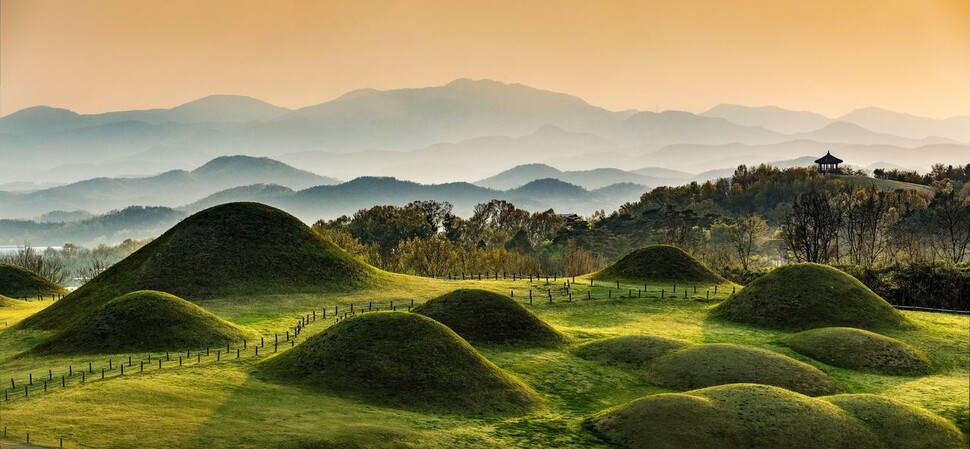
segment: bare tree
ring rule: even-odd
[[[931,203],[928,211],[930,218],[931,243],[938,256],[948,261],[956,264],[960,263],[967,257],[968,247],[970,247],[970,199],[963,199],[955,193],[952,186],[948,181],[937,185],[937,195]]]
[[[75,275],[78,281],[83,285],[90,281],[105,271],[110,266],[107,262],[106,258],[102,256],[95,256],[85,264],[77,268],[75,272]]]
[[[755,214],[727,223],[722,223],[721,225],[726,233],[727,239],[738,258],[743,270],[747,271],[750,265],[753,253],[767,240],[769,228],[767,222],[759,214]]]
[[[56,251],[52,249],[44,253],[40,253],[26,242],[25,245],[15,253],[3,257],[0,262],[17,265],[40,276],[56,284],[60,285],[66,282],[70,274],[65,270],[63,261],[57,255]]]
[[[891,229],[899,217],[895,210],[895,206],[898,195],[888,192],[881,191],[873,185],[865,189],[857,190],[850,196],[845,197],[843,203],[843,232],[846,250],[850,262],[866,267],[872,267],[891,246]]]
[[[837,239],[842,220],[842,213],[835,201],[829,193],[813,188],[796,199],[792,206],[792,213],[785,217],[781,230],[782,239],[786,250],[799,262],[827,263],[836,256],[838,244]]]

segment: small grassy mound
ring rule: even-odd
[[[376,273],[374,269],[358,261],[286,212],[259,203],[229,203],[210,208],[190,216],[156,239],[55,304],[21,323],[23,327],[45,329],[64,329],[84,318],[86,314],[115,297],[137,290],[153,290],[164,291],[192,301],[220,297],[306,293],[320,293],[347,290],[361,285]]]
[[[435,298],[415,308],[413,312],[426,316],[446,325],[463,338],[473,343],[503,343],[545,345],[562,343],[565,339],[562,335],[520,304],[507,296],[483,290],[471,289],[460,289]]]
[[[886,449],[915,449],[924,448],[947,449],[965,448],[962,435],[953,424],[924,410],[880,396],[865,394],[848,394],[824,398],[863,422],[882,442]]]
[[[783,342],[797,352],[834,366],[864,371],[869,371],[886,374],[915,375],[928,373],[931,368],[929,359],[920,351],[901,341],[871,332],[853,328],[822,328],[806,331],[783,338]]]
[[[11,264],[0,264],[0,294],[12,298],[35,298],[38,296],[50,297],[56,295],[66,295],[68,292],[61,287],[38,275],[19,266]]]
[[[466,414],[506,413],[527,410],[539,400],[534,391],[487,360],[449,328],[429,318],[413,313],[388,312],[366,314],[345,320],[310,338],[297,347],[263,363],[262,373],[277,382],[304,384],[324,389],[337,394],[389,406],[421,410]]]
[[[837,269],[823,265],[805,263],[781,267],[759,278],[717,306],[712,315],[731,321],[773,328],[805,330],[810,328],[845,326],[869,329],[896,328],[906,326],[907,320],[890,305],[855,278]]]
[[[712,271],[701,262],[677,247],[666,245],[653,245],[633,251],[612,265],[594,275],[593,278],[599,280],[612,280],[616,279],[625,280],[694,283],[726,283],[725,279]]]
[[[100,307],[95,313],[70,328],[55,335],[34,349],[40,353],[75,354],[112,354],[138,352],[192,350],[223,346],[227,343],[236,343],[246,339],[252,340],[259,337],[255,333],[241,329],[232,324],[189,302],[170,294],[154,291],[137,291],[117,298]]]
[[[21,303],[17,300],[0,295],[0,307],[15,307],[17,306]]]
[[[677,449],[741,448],[752,449],[872,449],[881,448],[879,441],[863,424],[841,409],[826,401],[811,398],[776,387],[750,384],[734,384],[674,394],[661,394],[645,397],[596,415],[586,422],[589,427],[605,439],[622,447],[637,449],[660,448]]]
[[[811,396],[828,395],[836,392],[840,389],[840,385],[824,373],[809,365],[786,356],[765,350],[730,344],[705,344],[691,346],[655,359],[648,368],[649,377],[657,384],[671,388],[687,390],[736,383],[753,383],[777,386]]]
[[[687,346],[690,343],[680,340],[655,336],[623,336],[603,339],[583,344],[574,349],[573,353],[579,357],[584,359],[596,361],[610,365],[631,366],[641,366],[660,356]]]

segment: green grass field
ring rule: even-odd
[[[586,419],[644,396],[681,391],[659,387],[636,365],[581,358],[573,352],[577,346],[603,338],[642,335],[669,337],[692,343],[733,343],[773,351],[811,365],[843,385],[843,393],[868,393],[880,395],[934,412],[967,434],[970,390],[970,317],[918,312],[903,312],[915,326],[881,332],[921,350],[932,362],[932,372],[922,376],[883,375],[829,366],[797,353],[780,341],[789,331],[758,328],[715,319],[709,311],[737,286],[722,284],[714,295],[712,285],[678,285],[675,293],[670,285],[614,284],[600,280],[591,288],[587,277],[577,277],[568,297],[561,278],[554,282],[518,280],[446,281],[382,273],[370,287],[330,293],[222,297],[196,303],[223,319],[268,336],[289,331],[297,320],[316,309],[319,319],[308,324],[297,342],[333,326],[335,305],[341,315],[353,304],[356,312],[365,307],[402,310],[459,288],[478,288],[513,295],[516,300],[567,337],[568,344],[560,346],[474,345],[485,358],[531,387],[542,399],[535,409],[521,414],[467,417],[457,413],[433,413],[381,406],[293,383],[264,380],[258,364],[274,356],[267,343],[258,357],[253,355],[252,341],[241,359],[221,348],[222,360],[193,351],[181,367],[172,359],[138,372],[138,362],[148,354],[134,354],[136,362],[120,377],[118,367],[129,355],[63,356],[24,354],[53,333],[48,330],[11,328],[15,323],[50,305],[50,301],[25,303],[0,309],[0,352],[0,386],[9,390],[10,377],[19,382],[9,401],[0,402],[0,420],[12,435],[30,433],[35,441],[55,442],[63,436],[65,447],[233,448],[245,447],[319,448],[356,447],[614,447],[584,426]],[[60,376],[93,360],[96,372],[82,386],[75,376],[65,389],[60,387]],[[47,378],[51,368],[53,380],[46,394],[36,384],[24,400],[21,384],[33,373],[35,381]],[[98,368],[111,358],[114,367],[102,381]],[[552,289],[553,299],[550,305],[547,289]],[[284,343],[279,352],[292,350]]]

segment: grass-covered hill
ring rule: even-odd
[[[574,354],[584,359],[595,361],[610,365],[638,367],[643,365],[658,357],[673,351],[683,348],[691,344],[685,341],[658,336],[632,335],[601,339],[580,345],[573,350]]]
[[[259,203],[229,203],[202,211],[187,218],[162,235],[52,306],[19,324],[27,328],[64,329],[88,316],[101,305],[114,298],[136,290],[153,290],[164,291],[191,301],[220,297],[344,291],[363,284],[376,273],[374,269],[358,261],[286,212]]]
[[[39,296],[49,297],[55,295],[62,295],[67,294],[67,291],[61,287],[38,275],[19,266],[11,264],[0,264],[0,294],[12,298],[35,298]]]
[[[594,279],[603,280],[614,280],[651,281],[689,283],[724,283],[728,281],[712,271],[701,262],[679,248],[668,245],[653,245],[633,251],[612,265],[594,275]]]
[[[605,439],[622,447],[633,449],[663,448],[672,449],[742,448],[751,449],[879,449],[883,447],[877,437],[863,423],[833,404],[776,387],[751,384],[733,384],[674,394],[660,394],[645,397],[594,416],[587,424]]]
[[[797,352],[831,365],[851,369],[888,374],[913,375],[926,374],[931,370],[931,362],[924,353],[899,340],[860,329],[844,328],[824,328],[809,330],[781,338],[783,342]]]
[[[961,434],[952,424],[921,409],[880,396],[865,394],[846,394],[814,399],[776,387],[750,384],[735,384],[674,394],[662,394],[645,397],[598,414],[587,421],[588,426],[607,440],[620,446],[633,449],[662,447],[672,449],[733,448],[760,449],[779,448],[808,449],[919,449],[923,448],[954,449],[966,447]]]
[[[302,384],[374,403],[411,409],[473,415],[515,412],[530,409],[538,402],[538,397],[532,389],[488,361],[456,334],[442,324],[418,314],[397,312],[369,313],[345,320],[264,364],[262,374],[280,383]]]
[[[671,388],[686,390],[736,383],[753,383],[776,386],[811,396],[833,394],[841,390],[841,385],[821,371],[807,364],[786,356],[767,350],[732,344],[703,344],[690,346],[657,358],[647,368],[649,378],[655,383]]]
[[[56,334],[38,346],[35,350],[40,353],[75,354],[109,354],[158,351],[195,350],[260,338],[255,332],[242,329],[185,300],[166,293],[154,291],[136,291],[112,300],[97,309],[95,313],[66,330]]]
[[[713,315],[730,321],[773,328],[802,330],[823,327],[852,327],[875,330],[908,326],[906,319],[888,303],[855,278],[835,268],[817,264],[804,263],[789,265],[776,269],[761,277],[714,308]]]
[[[882,396],[867,394],[847,394],[822,398],[839,407],[864,423],[875,434],[886,449],[908,449],[927,448],[954,449],[966,447],[960,433],[953,424],[924,410]]]
[[[472,343],[488,343],[536,345],[547,345],[565,342],[565,337],[510,297],[484,290],[472,289],[460,289],[433,299],[415,308],[412,312],[424,315],[446,325],[460,336]]]

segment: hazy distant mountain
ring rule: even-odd
[[[831,123],[832,119],[816,113],[805,111],[795,111],[783,109],[775,106],[768,106],[756,107],[728,104],[721,104],[701,114],[702,116],[723,118],[733,123],[746,126],[760,127],[785,134],[790,134],[817,130]]]
[[[31,107],[0,118],[0,133],[23,134],[38,132],[46,133],[101,126],[129,122],[139,122],[157,125],[170,123],[185,124],[212,123],[227,123],[272,120],[290,111],[250,97],[231,95],[212,95],[169,109],[158,109],[123,111],[94,114],[80,114],[64,109],[45,106]]]
[[[761,127],[743,126],[721,118],[703,116],[681,111],[664,111],[659,113],[647,112],[636,113],[624,121],[620,131],[621,135],[629,141],[658,144],[692,143],[717,144],[737,142],[750,144],[771,143],[782,141],[786,139],[785,135]]]
[[[629,114],[610,111],[594,106],[575,96],[542,90],[518,84],[509,84],[488,80],[459,79],[443,86],[383,91],[364,89],[353,91],[332,101],[296,110],[286,115],[284,119],[304,119],[323,126],[340,141],[355,145],[347,150],[373,149],[416,148],[442,142],[455,142],[481,136],[499,135],[513,137],[525,135],[545,125],[554,125],[568,130],[580,132],[593,132],[625,118]]]
[[[265,203],[266,204],[277,203],[293,195],[295,191],[289,188],[272,184],[253,184],[255,185],[242,186],[220,191],[180,208],[182,210],[186,211],[191,214],[220,204],[245,201]]]
[[[830,143],[843,143],[891,145],[901,147],[915,147],[924,145],[954,143],[952,140],[939,137],[932,137],[920,139],[914,139],[888,134],[875,132],[855,124],[842,121],[835,121],[815,131],[794,134],[790,136],[797,140],[807,140]]]
[[[569,132],[555,126],[546,125],[529,134],[516,138],[505,136],[491,136],[475,138],[453,143],[436,144],[410,152],[386,151],[367,151],[356,153],[318,152],[303,152],[281,155],[279,159],[291,164],[333,176],[347,179],[364,176],[390,176],[425,183],[436,183],[475,180],[499,170],[543,160],[553,161],[559,158],[590,153],[602,148],[613,148],[619,144],[588,133]]]
[[[29,218],[54,210],[70,210],[79,208],[98,213],[134,205],[145,205],[174,207],[188,203],[224,189],[260,182],[268,184],[277,184],[298,189],[319,185],[334,184],[337,180],[316,175],[267,158],[257,158],[242,156],[225,156],[213,160],[192,171],[174,170],[150,177],[130,178],[97,178],[28,193],[17,193],[5,192],[0,197],[0,207],[4,218]]]
[[[562,171],[544,164],[528,164],[515,167],[488,178],[475,182],[479,186],[502,190],[513,189],[537,180],[552,179],[579,186],[585,189],[593,190],[619,183],[630,183],[645,186],[658,178],[646,176],[613,168],[605,168],[577,171]]]
[[[91,247],[100,243],[115,244],[126,239],[140,239],[156,237],[187,216],[184,212],[164,207],[129,207],[124,209],[77,221],[63,222],[43,222],[20,220],[0,219],[0,244],[11,245],[21,245],[25,242],[40,246],[73,243]]]
[[[464,182],[428,185],[385,177],[362,177],[342,184],[316,187],[294,192],[274,186],[248,186],[217,193],[187,206],[181,209],[189,212],[231,201],[257,201],[282,208],[308,222],[352,214],[361,209],[386,204],[401,206],[416,200],[428,200],[447,201],[453,205],[455,213],[462,216],[470,216],[475,205],[495,199],[507,200],[524,209],[535,211],[553,209],[561,213],[577,213],[587,215],[599,209],[611,210],[645,192],[648,188],[631,184],[623,184],[590,191],[578,186],[551,179],[538,180],[516,189],[504,190],[489,189]]]
[[[876,132],[891,134],[917,139],[921,139],[929,137],[944,137],[964,143],[970,143],[970,115],[958,116],[945,119],[933,119],[871,107],[855,110],[839,118],[840,121],[853,123]]]
[[[700,115],[679,111],[649,112],[605,110],[572,95],[494,81],[461,79],[442,86],[382,91],[362,88],[321,104],[290,111],[246,96],[213,95],[174,108],[83,114],[47,106],[26,109],[0,118],[0,169],[9,181],[64,183],[96,177],[112,178],[138,176],[197,166],[220,155],[233,154],[279,158],[298,167],[345,179],[366,176],[391,176],[428,183],[471,181],[523,164],[544,163],[569,171],[608,168],[624,170],[646,166],[679,169],[695,173],[728,165],[801,156],[819,149],[837,149],[854,145],[886,145],[902,148],[970,141],[970,116],[936,120],[870,108],[856,111],[834,121],[814,113],[789,111],[773,107],[718,106]],[[939,152],[905,156],[920,167],[961,156]],[[697,158],[669,151],[708,145]],[[778,147],[800,147],[800,151],[775,153]],[[909,166],[913,163],[877,158]],[[694,166],[719,160],[718,165]],[[251,179],[248,184],[274,180]],[[669,181],[646,182],[656,186]],[[850,161],[864,167],[866,161]],[[934,161],[933,154],[945,154]]]

